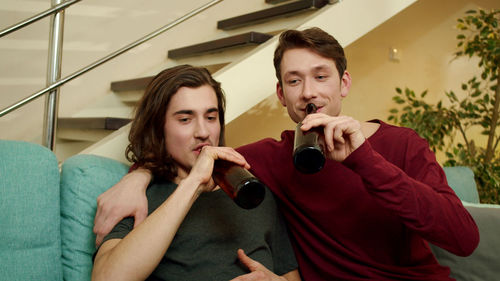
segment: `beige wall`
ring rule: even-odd
[[[479,6],[487,9],[500,8],[500,3],[495,0],[472,1],[460,0],[442,0],[438,3],[432,0],[420,0],[415,3],[377,28],[348,46],[345,51],[348,59],[348,68],[353,79],[352,88],[343,105],[343,114],[350,115],[360,120],[380,119],[386,121],[390,108],[395,107],[392,98],[396,93],[395,87],[408,87],[419,93],[427,89],[429,90],[428,98],[432,101],[446,98],[444,92],[452,89],[459,95],[461,83],[478,73],[476,61],[467,59],[453,60],[453,53],[456,49],[456,36],[458,32],[455,28],[457,18],[462,16],[465,11]],[[227,145],[236,147],[266,137],[279,138],[281,131],[285,129],[293,129],[295,125],[289,118],[277,100],[274,93],[270,93],[270,97],[227,125],[226,141]],[[397,48],[401,55],[399,61],[390,61],[389,56],[389,48]],[[347,25],[338,28],[349,28]]]
[[[200,65],[213,63],[208,55],[194,60],[175,61],[167,58],[168,50],[230,35],[239,31],[222,31],[217,29],[217,21],[233,15],[238,15],[269,7],[263,0],[244,1],[236,0],[225,0],[180,24],[142,45],[68,83],[62,87],[59,102],[59,117],[85,116],[104,116],[123,117],[123,104],[111,104],[102,110],[102,99],[112,95],[109,82],[154,75],[164,68],[182,63],[193,63]],[[117,50],[175,20],[187,13],[209,2],[208,0],[174,1],[155,0],[141,1],[127,0],[113,1],[85,0],[69,8],[65,17],[62,68],[62,78]],[[49,22],[47,18],[0,39],[0,108],[3,109],[45,87],[46,65],[49,28]],[[0,138],[31,141],[41,143],[43,122],[44,97],[33,102],[0,118]],[[30,1],[2,0],[0,4],[0,29],[5,28],[44,10],[50,7],[50,1]],[[217,59],[217,63],[227,61]]]
[[[274,37],[243,56],[215,73],[214,78],[221,82],[226,93],[227,108],[225,121],[229,123],[247,111],[258,112],[263,110],[250,110],[273,92],[275,85],[274,71],[272,67],[272,58],[277,37]],[[311,15],[302,20],[291,22],[287,20],[281,30],[291,28],[295,26],[323,26],[329,32],[333,32],[335,28],[343,24],[352,26],[348,31],[336,32],[341,43],[348,45],[372,30],[375,26],[379,25],[416,1],[417,0],[379,0],[375,2],[371,0],[351,0],[340,2],[334,5],[330,5]],[[126,131],[119,130],[83,151],[81,153],[91,153],[122,160],[126,141]],[[359,15],[359,19],[349,16],[355,14]],[[262,127],[256,130],[265,133]],[[239,130],[233,134],[242,135]],[[248,126],[237,126],[237,128],[245,128]],[[262,120],[263,124],[267,124],[267,120]],[[263,23],[266,27],[268,24]]]

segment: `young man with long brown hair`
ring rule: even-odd
[[[92,276],[93,280],[225,280],[236,278],[243,280],[257,276],[264,276],[270,280],[300,280],[292,248],[288,239],[287,230],[279,214],[273,196],[269,193],[258,207],[249,210],[238,207],[212,180],[214,161],[221,158],[246,168],[250,167],[243,157],[232,148],[219,146],[223,143],[224,121],[224,96],[219,83],[212,78],[206,69],[183,65],[164,70],[156,76],[148,86],[135,115],[129,136],[130,143],[127,149],[127,158],[152,172],[154,179],[146,193],[149,204],[149,215],[142,223],[134,223],[134,218],[125,218],[105,238],[96,255]]]

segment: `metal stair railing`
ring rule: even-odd
[[[2,37],[13,32],[26,26],[55,13],[65,9],[66,8],[82,0],[67,0],[69,1],[64,1],[63,3],[53,6],[53,7],[38,14],[25,20],[11,26],[0,31],[0,37]]]
[[[141,44],[152,39],[175,26],[220,2],[224,0],[213,0],[191,11],[168,24],[125,46],[100,59],[77,71],[61,79],[60,75],[62,47],[62,34],[64,22],[64,9],[82,0],[71,0],[63,2],[60,0],[52,0],[52,8],[41,13],[26,20],[0,31],[0,37],[26,26],[46,16],[51,15],[51,20],[49,54],[47,80],[47,87],[1,110],[0,111],[0,117],[1,117],[22,106],[49,92],[45,105],[44,134],[43,145],[54,151],[55,144],[55,130],[57,126],[58,96],[60,87],[66,83],[99,66],[116,57]]]

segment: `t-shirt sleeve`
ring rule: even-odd
[[[146,191],[146,195],[148,203],[148,215],[158,208],[174,190],[176,185],[170,182],[166,181],[164,182],[151,182],[148,187]],[[103,241],[104,242],[111,239],[122,239],[132,231],[134,227],[134,218],[132,217],[125,218],[116,225],[108,235],[106,235]],[[164,189],[167,189],[166,193]],[[131,169],[134,167],[133,165]]]
[[[127,217],[129,218],[125,218],[114,227],[110,233],[105,236],[101,245],[105,242],[112,239],[122,239],[131,231],[132,231],[134,223],[134,219],[131,217]],[[100,247],[98,248],[97,248],[92,257],[92,261],[95,261],[95,258]]]
[[[109,234],[104,237],[103,243],[108,240],[115,239],[123,239],[126,235],[132,231],[134,223],[134,219],[132,217],[129,217],[125,218],[116,225]]]
[[[278,275],[282,275],[294,270],[298,268],[297,262],[295,256],[289,237],[288,229],[282,216],[279,210],[277,213],[275,227],[273,231],[271,244],[271,248],[273,256],[274,266],[274,273]]]

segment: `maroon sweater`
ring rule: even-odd
[[[413,130],[392,126],[379,121],[381,125],[377,132],[341,163],[329,160],[318,174],[306,175],[295,170],[292,159],[293,131],[283,131],[281,141],[265,139],[238,149],[252,166],[252,172],[264,182],[275,193],[290,230],[301,274],[304,280],[451,280],[449,268],[438,265],[426,241],[430,242],[460,256],[472,254],[480,239],[476,224],[447,183],[444,172],[429,149],[426,141],[418,136]]]

